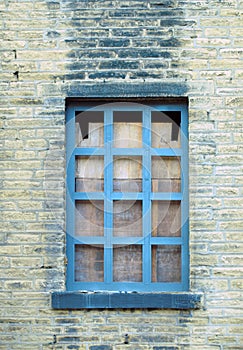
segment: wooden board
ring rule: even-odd
[[[117,122],[119,123],[114,123],[114,144],[113,142],[114,147],[121,148],[141,148],[142,146],[142,123],[141,123]]]
[[[152,123],[151,129],[152,133],[152,147],[155,148],[179,148],[180,146],[180,131],[179,133],[178,140],[173,140],[172,142],[172,123]]]
[[[181,214],[180,201],[152,201],[152,236],[163,237],[179,237],[181,234]]]
[[[79,245],[75,245],[75,281],[86,282],[104,282],[104,248],[97,246]]]
[[[142,201],[120,200],[122,201],[114,201],[113,229],[113,235],[121,237],[136,237],[142,236]]]
[[[140,245],[127,245],[125,246],[117,247],[113,249],[113,280],[116,282],[142,282],[142,249]]]
[[[113,170],[114,174],[113,189],[114,191],[123,192],[142,192],[142,157],[117,156],[114,157]]]
[[[104,161],[103,157],[99,156],[80,156],[76,158],[76,192],[100,192],[104,190]]]
[[[104,236],[104,205],[102,201],[76,201],[75,220],[75,230],[76,236]]]
[[[152,248],[152,282],[181,282],[181,246],[159,245],[153,245]]]
[[[180,163],[179,158],[173,157],[161,157],[157,156],[152,158],[152,192],[180,192],[181,186],[181,176]]]
[[[77,147],[102,147],[104,144],[104,124],[102,123],[94,123],[90,122],[92,123],[88,123],[88,138],[83,138],[83,137],[79,123],[75,123],[76,139],[76,143]]]

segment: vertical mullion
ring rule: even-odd
[[[68,263],[67,268],[67,281],[66,281],[68,288],[72,288],[72,286],[75,281],[75,252],[74,241],[73,237],[75,236],[75,201],[74,197],[75,191],[75,136],[75,108],[68,108],[67,112],[66,133],[67,146],[66,147],[66,210],[67,214],[66,231],[67,248],[66,251],[67,258]]]
[[[113,265],[112,248],[112,242],[113,214],[113,203],[111,199],[112,190],[113,182],[113,171],[112,148],[113,126],[112,109],[105,109],[104,114],[104,145],[105,149],[104,162],[104,233],[105,237],[104,256],[104,279],[105,283],[111,283],[113,276],[112,269]]]
[[[181,163],[181,186],[183,197],[182,195],[181,210],[181,226],[182,244],[181,255],[182,264],[181,268],[182,272],[182,282],[184,289],[189,289],[189,217],[188,219],[189,211],[189,206],[188,189],[189,184],[188,177],[189,179],[188,168],[188,117],[186,105],[182,107],[181,114],[181,146],[182,150]]]
[[[144,239],[143,250],[143,283],[147,284],[151,283],[151,248],[150,244],[151,224],[151,199],[150,201],[151,193],[151,111],[149,108],[145,108],[143,112],[143,146],[144,150],[143,157],[143,235]]]
[[[76,288],[74,288],[75,278],[75,241],[71,235],[67,234],[66,241],[66,254],[68,258],[67,261],[66,286],[67,290],[71,290]]]

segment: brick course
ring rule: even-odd
[[[4,0],[0,3],[1,19],[0,77],[1,199],[0,255],[0,334],[0,349],[45,350],[49,349],[106,350],[195,350],[235,350],[243,348],[241,300],[242,278],[242,245],[240,236],[242,232],[242,115],[243,107],[242,88],[243,66],[242,61],[243,43],[242,14],[243,2],[239,0],[162,0],[106,1],[84,0],[78,1]],[[191,311],[161,310],[51,310],[50,291],[65,290],[65,181],[64,177],[65,157],[65,98],[70,97],[82,97],[84,92],[92,98],[99,89],[107,96],[115,97],[117,86],[121,97],[137,96],[150,83],[147,96],[187,96],[189,100],[190,168],[190,219],[191,291],[203,293],[203,304],[200,310]],[[125,334],[129,335],[129,344],[124,344]]]

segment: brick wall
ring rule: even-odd
[[[240,304],[242,271],[240,234],[242,230],[242,112],[243,106],[242,90],[243,62],[242,0],[154,0],[114,1],[82,0],[78,1],[2,0],[0,4],[1,20],[0,76],[1,178],[0,276],[1,299],[0,320],[0,349],[19,349],[140,350],[222,350],[237,350],[243,347]],[[119,86],[123,96],[129,96],[129,91],[135,95],[145,84],[151,84],[147,96],[189,96],[190,162],[190,220],[191,290],[204,293],[203,304],[200,310],[192,311],[160,310],[135,310],[57,311],[50,307],[50,291],[65,289],[65,181],[64,177],[65,155],[65,98],[70,97],[82,97],[83,92],[94,98],[94,86],[105,94],[115,96],[114,86]],[[129,344],[125,344],[125,334],[129,335]]]

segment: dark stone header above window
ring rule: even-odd
[[[107,99],[108,97],[111,99],[126,98],[160,98],[161,102],[161,96],[172,98],[175,97],[178,103],[178,98],[182,97],[185,101],[187,92],[187,85],[182,82],[172,82],[150,83],[133,84],[129,83],[115,84],[117,83],[90,84],[81,84],[75,82],[63,87],[65,95],[69,98],[74,98],[77,103],[77,97],[82,98],[88,98],[89,100],[93,98],[98,98]]]

